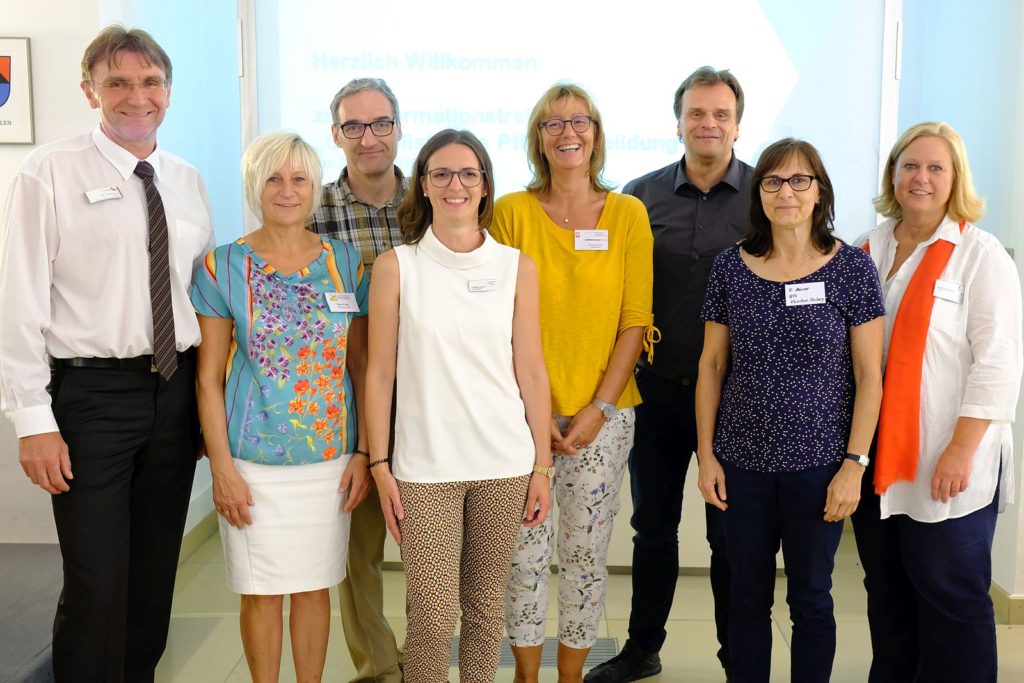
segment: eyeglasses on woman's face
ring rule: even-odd
[[[454,177],[458,176],[463,187],[469,188],[479,186],[485,171],[475,168],[468,167],[460,169],[436,168],[426,172],[431,184],[436,188],[441,189],[448,187],[451,183]]]
[[[793,191],[798,192],[802,192],[807,190],[811,187],[812,181],[818,180],[818,176],[805,174],[795,174],[787,178],[773,175],[763,177],[759,182],[761,190],[768,193],[776,193],[780,191],[784,184],[788,184]]]
[[[593,117],[580,115],[569,119],[559,119],[555,118],[549,119],[538,124],[538,128],[545,130],[549,135],[554,136],[561,135],[565,128],[566,124],[570,124],[573,130],[578,133],[584,133],[589,129],[593,121]]]

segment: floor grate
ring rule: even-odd
[[[591,668],[615,656],[619,651],[617,639],[609,637],[599,638],[591,649],[585,664],[585,668]],[[556,668],[557,647],[558,643],[557,638],[545,638],[541,664],[541,668]],[[514,668],[514,660],[507,637],[502,639],[501,648],[500,668]],[[457,635],[453,640],[450,662],[451,667],[457,667],[459,638]]]

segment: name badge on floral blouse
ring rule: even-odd
[[[824,282],[808,282],[810,283],[785,284],[785,298],[787,306],[798,306],[820,304],[826,303],[825,287]]]
[[[326,301],[331,312],[338,313],[359,313],[359,307],[355,293],[347,292],[325,292]]]

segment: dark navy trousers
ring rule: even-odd
[[[861,503],[853,518],[858,551],[864,568],[868,602],[867,606],[873,654],[868,683],[963,683],[994,683],[997,679],[997,657],[994,612],[989,592],[991,581],[991,553],[997,514],[998,488],[991,504],[964,517],[933,523],[920,523],[903,514],[880,520],[879,499],[872,489],[873,464],[865,474]]]
[[[823,518],[828,486],[838,469],[838,464],[791,472],[761,473],[722,462],[725,475],[728,508],[723,515],[727,555],[732,571],[729,635],[731,659],[731,682],[736,683],[768,683],[771,669],[772,626],[771,617],[776,579],[776,556],[781,544],[787,580],[787,597],[792,625],[790,682],[795,683],[826,683],[830,680],[836,646],[836,630],[831,593],[834,560],[843,528],[842,522],[825,522]]]
[[[673,600],[678,574],[678,528],[681,516],[684,485],[689,464],[696,449],[694,387],[657,376],[648,369],[639,368],[635,377],[644,402],[636,407],[636,427],[634,445],[629,458],[629,466],[634,512],[630,520],[635,533],[633,540],[632,604],[629,625],[629,637],[632,643],[644,651],[655,652],[660,650],[666,637],[665,627]],[[718,657],[724,667],[730,666],[727,631],[730,577],[729,563],[725,553],[722,512],[706,504],[706,536],[711,549],[711,586],[714,598],[717,636],[720,646]]]

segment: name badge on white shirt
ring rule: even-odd
[[[492,278],[488,279],[468,280],[468,287],[469,291],[474,293],[479,292],[484,292],[497,291],[497,279]]]
[[[123,195],[118,187],[114,186],[115,187],[100,188],[87,191],[85,194],[90,204],[95,204],[99,202],[114,199],[121,199]]]
[[[575,251],[607,251],[609,243],[607,230],[595,230],[578,230],[574,231],[575,246]]]
[[[962,303],[964,291],[963,284],[953,281],[940,279],[935,282],[933,293],[935,297],[950,301],[958,304]]]
[[[359,313],[359,307],[355,293],[347,292],[326,292],[325,297],[330,311],[336,313],[342,312],[355,313]]]
[[[820,304],[826,303],[826,295],[824,282],[808,282],[810,283],[789,284],[785,285],[785,297],[787,306],[798,306]]]

